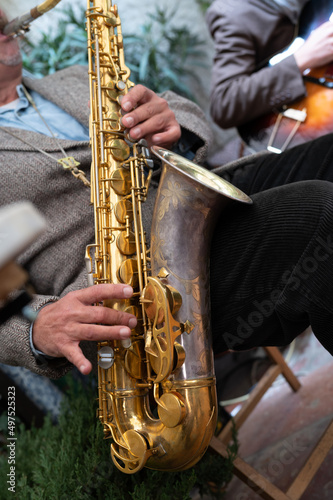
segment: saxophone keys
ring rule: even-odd
[[[175,349],[174,358],[174,367],[173,372],[175,371],[182,366],[185,361],[186,355],[184,347],[180,344],[181,343],[176,342],[174,344],[174,351]]]
[[[124,311],[135,316],[137,319],[137,323],[136,327],[131,330],[134,336],[135,335],[142,335],[143,328],[143,324],[142,311],[137,305],[132,304],[126,307],[125,307]]]
[[[137,289],[139,283],[138,276],[138,267],[136,259],[132,258],[126,260],[122,262],[121,266],[117,269],[117,276],[118,280],[122,283],[127,284],[133,287],[133,289]]]
[[[129,338],[127,339],[125,339],[121,341],[121,344],[123,348],[127,350],[131,348],[132,344],[131,339]]]
[[[117,247],[121,254],[129,256],[135,254],[136,250],[135,237],[134,233],[130,231],[128,235],[124,234],[124,232],[123,232],[118,236],[116,241]]]
[[[169,275],[169,273],[165,267],[162,267],[158,273],[157,276],[158,278],[163,279],[167,278]]]
[[[169,360],[168,347],[166,340],[162,336],[157,337],[157,342],[154,341],[150,347],[150,349],[144,348],[149,355],[149,359],[151,366],[153,370],[156,374],[165,373],[167,362]],[[182,345],[175,341],[173,348],[173,364],[171,369],[171,373],[173,373],[182,366],[185,360],[186,356],[185,351]]]
[[[125,442],[130,452],[135,457],[143,457],[146,453],[149,447],[147,440],[144,436],[137,431],[132,429],[125,432],[123,436]]]
[[[129,474],[133,474],[141,470],[145,465],[149,457],[157,452],[158,450],[154,448],[150,449],[149,443],[145,436],[134,429],[130,429],[125,432],[122,437],[125,444],[116,443],[119,445],[117,450],[115,444],[111,444],[111,455],[114,463],[120,471]]]
[[[113,101],[117,101],[119,92],[115,89],[111,87],[106,91],[108,97]]]
[[[126,89],[126,82],[125,82],[122,80],[118,80],[115,85],[118,90],[123,91]]]
[[[146,366],[144,362],[145,356],[144,348],[143,347],[142,342],[138,341],[134,341],[131,346],[127,351],[125,355],[125,368],[128,374],[137,380],[146,380],[147,376]]]
[[[118,25],[119,21],[116,15],[111,12],[107,14],[104,19],[104,24],[109,27],[115,27]]]
[[[182,324],[181,323],[181,327],[182,331],[188,333],[186,334],[190,334],[194,328],[195,325],[190,321],[188,320],[186,320],[186,322]]]
[[[131,180],[130,173],[127,169],[123,168],[119,168],[112,172],[112,174],[110,180],[113,189],[116,194],[125,196],[129,194],[131,191]]]
[[[152,300],[141,298],[140,301],[140,303],[145,304],[152,304],[153,302],[153,300]]]
[[[107,88],[106,93],[107,97],[112,101],[119,103],[119,100],[122,95],[124,95],[124,93],[126,89],[126,83],[121,80],[116,81],[118,82],[110,81],[106,86]]]
[[[159,417],[161,421],[165,426],[169,428],[173,428],[177,426],[182,422],[185,417],[187,412],[186,407],[184,403],[180,394],[176,392],[168,392],[163,394],[157,401],[158,405],[157,409]]]
[[[158,340],[158,348],[156,343],[155,340],[149,348],[149,351],[146,346],[146,353],[147,351],[149,355],[149,359],[151,366],[151,367],[156,374],[158,374],[163,370],[165,362],[164,361],[164,356],[160,353],[166,351],[168,346],[166,341],[163,337],[159,337]]]
[[[174,314],[178,312],[182,304],[182,297],[180,293],[175,288],[170,285],[166,285],[166,294],[168,301],[171,313]]]
[[[157,306],[158,299],[157,295],[160,291],[154,287],[152,283],[148,283],[148,285],[144,288],[143,293],[140,299],[140,301],[144,306],[145,311],[147,316],[150,320],[156,320],[156,324],[161,324],[164,320],[164,311],[162,307]]]
[[[110,142],[109,148],[111,149],[112,156],[113,156],[115,160],[123,162],[124,161],[128,159],[130,155],[130,147],[124,140],[120,139],[115,139]]]
[[[111,368],[114,363],[114,350],[109,346],[105,346],[101,348],[100,348],[98,352],[98,364],[101,368],[106,369],[107,369]]]
[[[117,202],[115,206],[114,211],[117,221],[121,224],[126,224],[126,219],[128,216],[130,224],[133,220],[133,206],[130,200],[128,199],[122,199]]]
[[[107,119],[110,125],[110,127],[114,130],[118,130],[119,126],[119,115],[117,112],[113,111],[111,111],[108,115]]]

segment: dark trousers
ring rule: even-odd
[[[333,355],[333,183],[333,135],[327,135],[319,139],[292,149],[280,155],[272,154],[251,158],[240,166],[223,171],[222,176],[252,197],[253,206],[231,201],[218,220],[212,243],[211,254],[211,294],[213,341],[215,354],[229,349],[240,350],[267,345],[283,346],[289,343],[310,325],[314,333],[325,348]]]

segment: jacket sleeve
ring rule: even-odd
[[[182,131],[182,137],[179,145],[180,153],[182,153],[182,149],[190,148],[193,153],[193,161],[202,165],[205,162],[208,150],[212,140],[212,129],[204,113],[198,105],[193,102],[170,91],[166,91],[161,96],[168,101],[170,109],[174,112]]]
[[[284,104],[290,103],[299,98],[304,96],[306,92],[302,77],[293,55],[273,66],[263,66],[276,51],[282,51],[286,44],[291,42],[294,34],[294,28],[286,18],[267,10],[258,8],[255,1],[249,1],[246,13],[236,13],[234,9],[227,9],[223,8],[224,1],[216,1],[207,12],[206,20],[214,41],[215,52],[212,76],[211,103],[211,116],[220,127],[225,128],[242,125],[261,115],[268,113]]]
[[[44,365],[39,364],[33,355],[30,345],[30,334],[31,322],[21,314],[16,314],[10,318],[2,325],[0,325],[1,346],[0,353],[0,362],[8,365],[17,366],[21,366],[39,375],[54,379],[61,377],[74,366],[64,358],[54,358]],[[55,302],[68,293],[82,288],[87,286],[86,272],[84,268],[73,282],[63,290],[60,296],[52,295],[35,295],[29,305],[35,312],[39,312],[41,308],[51,303]],[[91,342],[82,342],[81,347],[84,353],[92,362],[95,367],[96,361],[96,350],[95,343]]]
[[[72,366],[70,363],[63,358],[56,358],[45,366],[38,363],[32,353],[30,346],[30,333],[31,323],[23,315],[17,314],[8,319],[0,328],[1,341],[0,362],[8,365],[24,367],[35,373],[52,378],[58,378],[64,375]],[[42,307],[57,300],[57,297],[47,296],[40,296],[36,295],[30,305],[33,310],[38,311]]]

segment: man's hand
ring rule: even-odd
[[[129,135],[133,140],[137,141],[144,137],[147,140],[148,146],[157,145],[170,148],[174,142],[178,141],[181,135],[181,130],[173,112],[169,107],[166,100],[158,96],[152,91],[141,85],[136,85],[121,99],[121,108],[126,114],[122,118],[122,124],[130,131]]]
[[[58,357],[65,357],[79,369],[82,374],[86,375],[91,371],[92,365],[83,354],[79,344],[81,340],[97,341],[129,338],[131,331],[137,324],[137,319],[133,315],[106,307],[98,307],[91,305],[107,299],[120,300],[132,297],[133,290],[130,286],[124,285],[101,284],[69,293],[57,302],[49,304],[40,310],[33,326],[33,343],[36,348],[48,355]]]
[[[312,32],[309,37],[301,47],[295,52],[294,56],[297,64],[302,74],[307,69],[311,69],[319,67],[329,63],[333,60],[333,22],[329,21],[324,23]]]

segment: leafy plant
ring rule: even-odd
[[[195,467],[182,472],[170,473],[145,469],[134,475],[123,474],[113,465],[110,455],[110,440],[103,440],[103,427],[96,418],[96,384],[92,383],[84,387],[67,375],[66,377],[69,388],[57,425],[52,424],[51,419],[46,417],[43,427],[28,430],[21,424],[17,433],[15,465],[16,475],[16,492],[6,496],[9,467],[7,443],[5,439],[0,440],[0,493],[0,498],[11,498],[21,500],[89,500],[93,498],[104,500],[170,500],[190,500],[190,493],[196,486],[201,492],[210,491],[216,499],[222,496],[220,486],[225,486],[230,481],[234,453],[231,448],[229,460],[208,452]],[[212,493],[212,481],[218,492]]]
[[[186,26],[176,27],[171,24],[177,10],[169,11],[161,7],[157,7],[155,13],[149,15],[150,20],[142,26],[140,35],[130,35],[124,36],[124,43],[127,63],[132,72],[132,77],[135,82],[143,84],[157,92],[172,90],[182,95],[193,98],[190,88],[190,79],[196,78],[194,68],[203,66],[204,51],[202,49],[203,43],[198,36],[191,33]]]
[[[23,65],[25,69],[32,73],[37,77],[41,77],[53,73],[58,70],[77,64],[87,64],[87,38],[85,28],[85,10],[75,13],[72,6],[63,11],[64,16],[60,21],[55,31],[41,33],[41,38],[37,39],[27,36],[22,43],[22,49]]]
[[[211,4],[213,0],[196,0],[199,6],[204,13]]]
[[[181,95],[193,98],[190,88],[192,79],[196,78],[194,68],[203,66],[204,54],[202,49],[203,43],[197,35],[193,35],[186,26],[176,27],[171,24],[177,10],[167,12],[167,9],[158,6],[155,13],[149,15],[149,20],[141,28],[141,34],[124,34],[125,61],[131,70],[131,80],[144,85],[157,92],[172,90]],[[87,37],[85,27],[85,9],[76,13],[71,6],[62,11],[63,17],[55,31],[41,34],[41,39],[37,40],[27,37],[22,46],[24,68],[38,77],[46,75],[75,64],[87,64]]]

